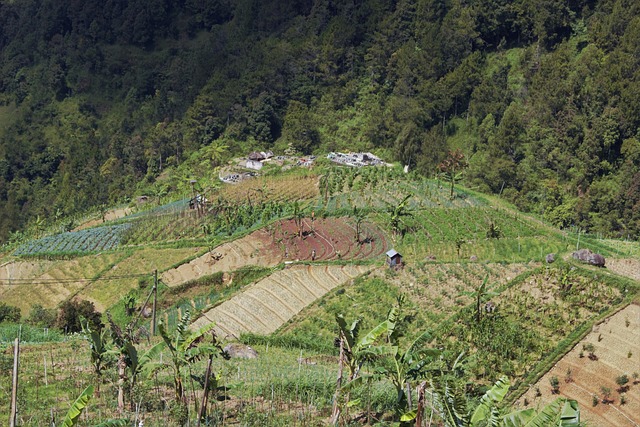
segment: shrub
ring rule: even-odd
[[[559,380],[557,376],[553,376],[549,379],[552,389],[552,394],[558,394],[559,392]]]
[[[0,322],[18,322],[21,317],[21,311],[19,307],[12,306],[2,302],[0,302]]]
[[[33,304],[31,308],[29,315],[27,319],[27,323],[37,327],[48,328],[54,327],[56,322],[56,309],[45,309],[42,305],[38,304]]]
[[[93,303],[85,300],[79,301],[67,301],[62,304],[55,325],[67,333],[82,332],[81,318],[85,318],[90,324],[92,330],[100,331],[104,325],[101,323],[101,314],[96,311]]]
[[[629,381],[629,379],[628,375],[624,374],[622,375],[617,377],[616,380],[616,384],[619,386],[618,391],[620,393],[627,391],[628,387],[627,385]]]

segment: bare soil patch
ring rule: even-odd
[[[382,256],[388,249],[387,239],[382,231],[374,224],[363,224],[361,234],[361,242],[356,242],[354,226],[348,218],[324,218],[312,220],[305,217],[300,227],[292,220],[280,220],[243,238],[222,244],[208,253],[178,267],[167,271],[162,276],[162,281],[169,286],[175,286],[218,272],[232,271],[250,265],[266,267],[274,266],[285,261],[317,261],[340,260],[371,259]]]
[[[606,260],[606,268],[611,271],[619,275],[627,277],[635,280],[640,281],[640,259],[635,258],[619,259],[612,259],[610,258]]]
[[[582,420],[594,426],[613,427],[636,426],[640,425],[640,383],[634,383],[633,373],[640,373],[640,305],[632,304],[594,327],[592,331],[519,399],[516,404],[522,407],[533,407],[550,402],[557,397],[562,396],[577,400],[580,406]],[[624,374],[629,377],[628,389],[624,394],[627,403],[621,404],[621,393],[615,379]],[[550,379],[555,376],[560,380],[560,389],[559,396],[551,393]],[[583,347],[589,344],[594,346],[597,360],[591,360]],[[602,404],[603,394],[602,386],[611,390],[610,403]],[[597,403],[594,407],[594,396],[597,396]]]

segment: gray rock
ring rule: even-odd
[[[250,346],[238,343],[231,343],[225,346],[223,350],[232,358],[254,359],[258,357],[257,351]]]
[[[555,254],[553,253],[551,253],[546,255],[545,259],[548,264],[555,262]]]
[[[594,253],[588,249],[581,249],[572,253],[572,257],[584,263],[601,267],[604,267],[606,262],[605,258],[600,254]]]

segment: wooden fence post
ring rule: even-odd
[[[154,277],[153,300],[152,312],[151,335],[155,337],[156,331],[156,315],[157,297],[158,277],[158,273],[157,268],[154,272]]]
[[[14,356],[13,375],[12,388],[11,407],[9,425],[11,427],[16,427],[17,401],[18,378],[19,362],[19,338],[16,337],[14,347]]]

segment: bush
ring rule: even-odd
[[[27,323],[31,325],[43,328],[50,328],[55,326],[57,314],[55,309],[45,309],[42,305],[38,304],[33,304],[31,308],[29,315],[27,319]]]
[[[58,314],[56,325],[66,333],[82,332],[81,319],[84,318],[89,322],[92,330],[100,331],[104,325],[101,323],[101,314],[96,311],[93,303],[85,300],[79,301],[67,301],[63,303]]]
[[[6,304],[7,303],[0,302],[0,322],[19,322],[21,316],[21,312],[20,308]]]

